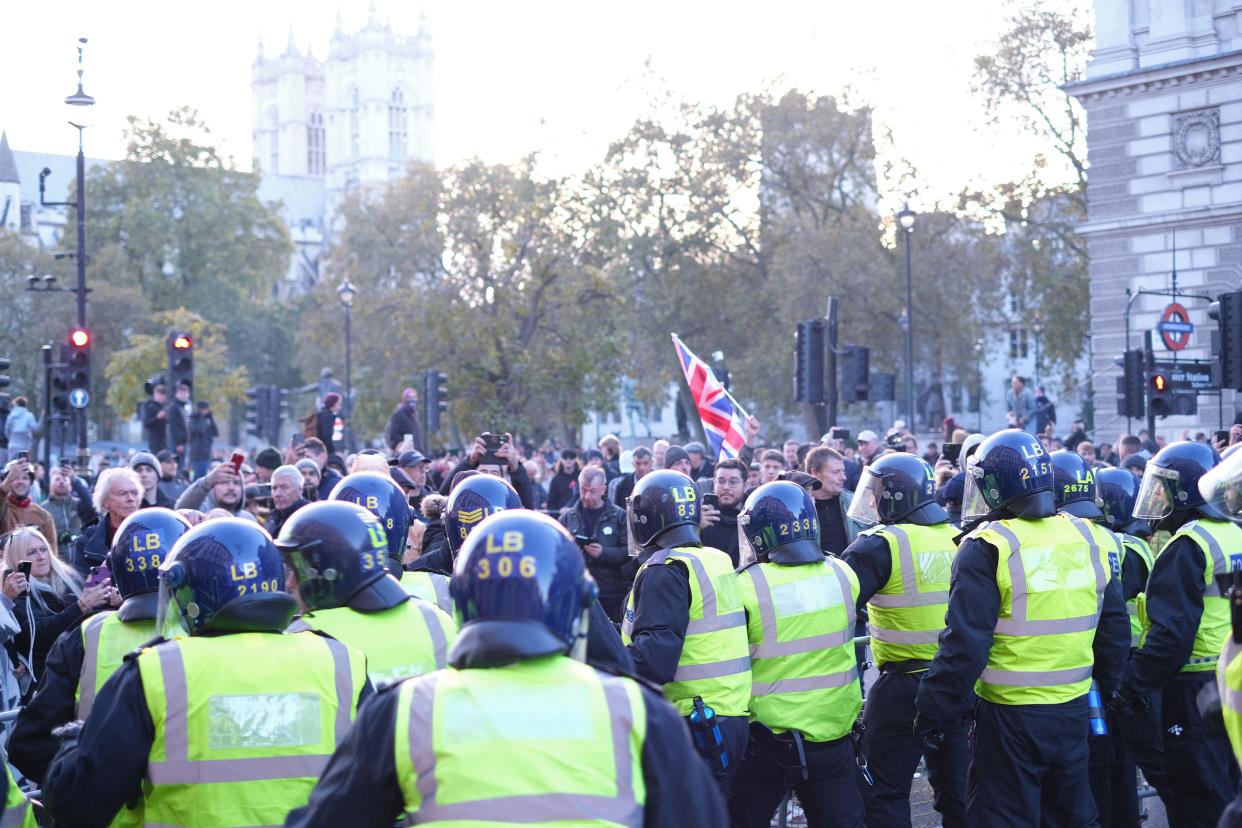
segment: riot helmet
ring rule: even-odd
[[[1139,479],[1127,469],[1111,468],[1099,469],[1095,476],[1097,491],[1102,507],[1104,524],[1111,530],[1145,538],[1152,533],[1150,525],[1146,520],[1133,517],[1133,512],[1139,489]]]
[[[1228,447],[1218,465],[1202,475],[1198,482],[1199,493],[1215,517],[1224,518],[1237,522],[1242,522],[1242,451],[1236,451],[1237,445]]]
[[[1058,450],[1050,454],[1054,478],[1054,493],[1057,511],[1089,520],[1100,520],[1104,515],[1098,493],[1098,487],[1095,473],[1085,459],[1077,453],[1066,450]]]
[[[310,504],[297,511],[286,521],[275,543],[284,561],[296,578],[301,601],[307,610],[323,610],[346,606],[359,611],[372,612],[388,609],[406,600],[407,594],[399,582],[386,572],[385,563],[388,547],[383,526],[372,512],[356,504],[343,501],[324,501]]]
[[[1210,445],[1196,441],[1180,441],[1165,446],[1147,462],[1133,512],[1133,517],[1159,521],[1178,514],[1197,510],[1210,518],[1223,516],[1215,507],[1207,506],[1198,486],[1200,477],[1220,463],[1220,457]]]
[[[793,482],[777,480],[761,485],[751,493],[738,516],[739,558],[744,564],[755,560],[785,565],[797,565],[825,560],[820,547],[820,529],[814,502],[807,490]]]
[[[189,522],[175,511],[160,506],[137,510],[123,521],[114,534],[112,547],[107,556],[106,564],[112,580],[123,600],[119,615],[123,621],[152,618],[157,615],[157,596],[159,588],[158,569],[181,536],[191,529]]]
[[[995,433],[984,440],[967,462],[962,509],[962,519],[964,523],[994,514],[1027,519],[1046,517],[1055,514],[1054,475],[1047,451],[1036,437],[1020,429],[1007,429]]]
[[[493,475],[473,474],[459,482],[451,491],[444,513],[445,542],[456,560],[470,532],[486,518],[501,511],[523,509],[522,503],[516,491],[507,481]]]
[[[487,667],[554,654],[569,654],[584,657],[589,611],[597,591],[593,579],[586,573],[583,557],[572,536],[558,522],[545,515],[528,510],[506,509],[484,518],[469,534],[456,560],[450,588],[460,632],[449,657],[454,667]]]
[[[627,502],[628,534],[631,556],[636,556],[647,550],[685,546],[702,546],[699,532],[700,506],[696,485],[687,475],[671,469],[649,472],[638,480]]]
[[[239,518],[221,518],[205,522],[183,534],[159,568],[160,587],[157,626],[160,634],[168,638],[216,632],[279,632],[288,626],[297,608],[296,600],[283,590],[284,570],[280,555],[267,532],[255,522]]]
[[[329,500],[342,500],[362,506],[377,517],[384,530],[387,541],[389,570],[399,576],[403,568],[403,559],[412,516],[407,497],[389,475],[375,472],[356,472],[345,477],[334,487],[329,496]]]
[[[933,468],[922,458],[912,454],[901,452],[882,456],[864,469],[854,493],[847,516],[863,525],[891,524],[906,522],[929,525],[948,521],[948,515],[935,500],[935,483]]]

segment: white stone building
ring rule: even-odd
[[[1242,3],[1235,0],[1198,0],[1194,3],[1151,0],[1094,0],[1096,43],[1084,79],[1067,90],[1085,106],[1088,126],[1088,218],[1079,228],[1087,241],[1090,259],[1093,368],[1096,373],[1097,428],[1116,434],[1126,422],[1115,414],[1117,394],[1113,358],[1127,348],[1124,331],[1127,291],[1170,289],[1175,250],[1178,289],[1211,296],[1238,289],[1242,281],[1242,70]],[[1199,415],[1161,419],[1156,429],[1167,437],[1178,438],[1184,428],[1212,430],[1221,416],[1227,425],[1234,417],[1234,394],[1226,391],[1219,414],[1217,397],[1199,396]],[[1210,321],[1205,300],[1180,299],[1196,328],[1178,358],[1210,359]],[[1141,347],[1143,332],[1155,327],[1172,296],[1144,295],[1133,299],[1129,348]],[[1170,360],[1173,354],[1156,334],[1155,359]]]

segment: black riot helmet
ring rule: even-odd
[[[627,502],[630,550],[632,556],[646,550],[702,545],[699,532],[700,507],[697,490],[693,481],[682,472],[666,469],[648,473],[637,482]]]
[[[412,517],[407,497],[389,475],[375,472],[355,472],[342,479],[333,489],[329,496],[329,500],[341,500],[357,504],[371,512],[378,518],[385,531],[388,547],[388,569],[399,575],[403,568],[403,561],[408,532]]]
[[[1098,488],[1095,473],[1085,459],[1077,453],[1066,450],[1058,450],[1050,454],[1050,459],[1053,465],[1054,483],[1054,495],[1058,512],[1090,520],[1100,520],[1104,515],[1098,495]]]
[[[751,493],[738,517],[739,555],[743,563],[755,560],[786,565],[798,565],[824,560],[824,554],[820,548],[820,529],[814,501],[806,489],[793,482],[777,480],[761,485]]]
[[[155,617],[157,609],[156,598],[159,588],[158,569],[182,535],[191,530],[190,522],[174,511],[160,506],[138,510],[125,519],[115,532],[112,547],[107,557],[107,567],[111,577],[123,600],[119,615],[123,621]]]
[[[863,470],[848,511],[849,517],[864,525],[891,524],[902,522],[931,525],[948,521],[948,514],[935,500],[935,485],[933,468],[924,460],[913,454],[899,452],[882,456]]]
[[[1096,473],[1097,493],[1102,504],[1103,522],[1111,530],[1145,538],[1151,534],[1151,527],[1147,520],[1132,516],[1139,489],[1139,479],[1127,469],[1111,468],[1103,468]]]
[[[993,434],[983,441],[967,462],[965,488],[963,495],[962,518],[964,523],[993,514],[1028,519],[1046,517],[1055,514],[1054,475],[1047,451],[1036,437],[1020,429],[1006,429]]]
[[[221,632],[280,632],[287,628],[297,608],[296,600],[283,590],[284,568],[279,554],[267,532],[254,521],[237,518],[222,518],[203,522],[180,537],[159,568],[160,585],[157,629],[165,638]]]
[[[1210,445],[1196,441],[1181,441],[1167,445],[1153,456],[1146,464],[1142,481],[1135,503],[1133,517],[1153,520],[1163,520],[1184,513],[1197,512],[1207,517],[1221,519],[1225,518],[1217,508],[1205,502],[1198,485],[1200,477],[1220,463],[1220,457]]]
[[[310,504],[297,511],[286,521],[275,543],[286,565],[294,572],[302,602],[308,610],[323,610],[346,606],[362,612],[375,612],[395,606],[408,598],[400,583],[386,572],[387,539],[382,525],[373,513],[356,504],[340,501],[323,501]]]
[[[472,529],[485,518],[500,511],[522,509],[522,503],[516,491],[506,480],[489,474],[473,474],[459,481],[451,491],[443,516],[446,543],[455,560]]]

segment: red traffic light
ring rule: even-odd
[[[70,332],[69,339],[70,343],[74,348],[83,349],[89,346],[91,341],[91,334],[87,329],[81,328],[75,328]]]
[[[192,340],[190,336],[182,334],[175,336],[172,342],[172,347],[177,350],[186,350],[192,348]]]
[[[1151,383],[1154,390],[1161,392],[1166,389],[1166,377],[1162,374],[1154,374],[1151,379]]]

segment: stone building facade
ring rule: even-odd
[[[1088,244],[1094,381],[1097,433],[1111,438],[1125,428],[1125,420],[1115,414],[1117,397],[1115,357],[1126,350],[1125,317],[1128,291],[1171,289],[1175,270],[1178,290],[1213,296],[1242,287],[1242,2],[1223,0],[1177,3],[1154,0],[1095,0],[1097,41],[1084,78],[1067,89],[1086,109],[1088,157],[1088,217],[1079,228]],[[1219,416],[1228,425],[1234,418],[1234,394],[1226,391],[1219,410],[1216,396],[1199,396],[1199,414],[1158,420],[1157,431],[1169,438],[1179,438],[1183,430],[1215,429]],[[1178,358],[1210,359],[1210,333],[1217,324],[1208,318],[1206,301],[1190,297],[1180,298],[1196,328]],[[1138,295],[1131,304],[1129,348],[1142,347],[1143,332],[1155,328],[1172,296]],[[1172,360],[1173,352],[1153,333],[1156,360]]]

